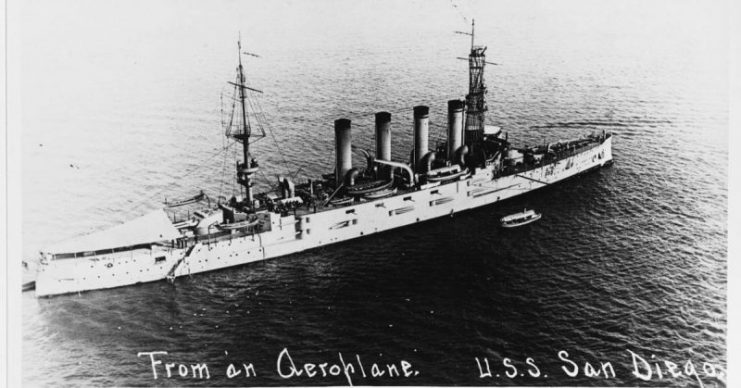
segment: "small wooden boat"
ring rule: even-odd
[[[393,195],[397,192],[397,188],[389,188],[381,190],[365,194],[363,197],[370,200],[376,199],[383,198]]]
[[[184,220],[179,222],[174,223],[173,226],[178,229],[181,229],[194,227],[198,224],[198,220],[193,218],[193,219]]]
[[[542,214],[537,213],[533,210],[524,209],[523,212],[512,214],[504,217],[500,219],[501,225],[502,227],[509,228],[517,227],[531,223],[541,218]]]
[[[351,197],[337,197],[339,198],[334,198],[329,201],[329,204],[337,206],[349,204],[353,202],[355,198]]]
[[[428,182],[439,182],[443,183],[458,179],[468,174],[469,172],[468,168],[461,169],[459,165],[453,165],[455,166],[446,167],[428,172],[426,176]]]
[[[347,195],[357,196],[362,195],[366,196],[369,194],[383,190],[389,189],[393,185],[393,180],[379,180],[361,183],[346,188]]]
[[[201,190],[200,193],[190,198],[179,200],[172,202],[165,202],[165,205],[169,208],[177,207],[199,202],[207,198],[206,194]]]
[[[258,218],[253,220],[248,220],[236,222],[235,223],[223,224],[217,225],[217,228],[224,230],[230,230],[243,228],[250,227],[255,225],[259,222]]]

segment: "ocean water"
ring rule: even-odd
[[[476,43],[488,46],[486,77],[489,88],[487,123],[502,126],[516,144],[538,144],[604,129],[614,134],[614,166],[486,208],[358,240],[242,267],[165,282],[44,299],[23,294],[22,382],[29,386],[123,386],[345,385],[346,375],[282,377],[277,371],[280,352],[286,349],[297,366],[362,359],[368,377],[354,373],[354,385],[472,385],[725,386],[726,352],[728,103],[725,10],[721,2],[671,1],[435,1],[123,2],[95,1],[55,2],[43,0],[23,4],[23,259],[33,259],[45,245],[133,218],[171,198],[187,197],[202,189],[215,196],[233,194],[233,161],[240,152],[223,140],[223,93],[234,76],[237,37],[241,34],[244,49],[262,55],[246,59],[249,83],[264,92],[261,104],[268,121],[268,137],[254,145],[265,174],[258,184],[264,190],[279,174],[296,173],[310,178],[333,170],[333,121],[344,116],[353,120],[353,144],[372,150],[373,112],[392,111],[394,159],[405,160],[412,146],[412,105],[431,106],[431,144],[444,137],[445,101],[465,95],[467,78],[468,38],[452,31],[469,29],[472,15],[476,20]],[[161,364],[155,381],[149,359],[138,352],[167,351],[163,362],[208,364],[210,380],[167,375]],[[538,209],[544,218],[528,227],[507,231],[498,228],[498,218],[525,207]],[[411,376],[371,378],[372,363],[401,365],[402,360],[411,363]],[[651,377],[647,382],[635,376],[631,352],[651,363]],[[252,364],[257,376],[226,378],[228,365]],[[589,378],[589,365],[600,371],[608,361],[616,373]],[[678,364],[683,376],[672,377],[664,360]],[[686,376],[687,361],[696,367],[699,377]],[[290,371],[284,355],[280,371]],[[481,368],[488,361],[491,377]],[[639,372],[648,374],[639,358]]]

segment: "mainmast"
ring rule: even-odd
[[[251,88],[245,85],[246,80],[242,63],[241,39],[238,42],[238,57],[237,82],[229,82],[239,89],[239,96],[241,111],[242,123],[241,128],[229,135],[241,142],[243,146],[243,159],[241,163],[237,161],[237,182],[244,186],[246,194],[245,204],[248,210],[254,210],[254,199],[252,189],[253,183],[251,178],[253,174],[257,172],[259,168],[255,159],[251,157],[249,146],[249,140],[251,136],[251,128],[247,111],[246,101],[248,97],[247,90],[263,93],[259,90]],[[256,54],[245,53],[250,55],[257,56]]]
[[[487,91],[484,79],[485,54],[486,46],[476,46],[474,43],[475,21],[472,20],[471,39],[471,48],[468,59],[469,63],[469,90],[466,96],[466,109],[465,132],[464,142],[472,153],[477,153],[476,147],[484,135],[485,117],[485,113],[488,109],[486,104],[485,97]]]
[[[243,157],[244,163],[249,163],[249,140],[251,129],[247,117],[245,102],[246,97],[245,88],[245,80],[243,67],[241,59],[241,41],[238,40],[238,74],[240,98],[243,128],[241,129],[244,136],[243,147]]]

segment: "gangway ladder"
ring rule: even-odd
[[[177,269],[185,259],[189,257],[193,250],[198,244],[196,244],[188,248],[184,255],[175,263],[168,273],[166,277],[166,278],[170,283],[174,283],[175,277],[175,273]]]

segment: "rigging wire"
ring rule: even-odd
[[[450,0],[450,3],[451,5],[463,19],[464,21],[467,25],[470,24],[469,19],[465,16],[461,10],[461,8],[458,3],[457,5],[455,0]]]
[[[377,111],[372,112],[359,112],[355,113],[351,112],[346,112],[345,116],[350,119],[376,115]],[[414,107],[403,107],[393,110],[385,110],[392,114],[400,114],[404,112],[412,112]],[[442,104],[452,99],[453,98],[448,98],[444,100],[440,100],[432,101],[427,106],[435,106],[438,104]],[[326,120],[335,115],[330,116],[329,114],[320,117],[316,120]]]
[[[445,130],[445,126],[441,124],[439,125],[434,121],[430,121],[430,125],[434,132],[432,135],[434,141],[438,143],[444,140],[446,135]],[[354,113],[343,115],[351,119],[362,118],[375,115],[378,112],[361,112],[357,113]],[[393,115],[401,114],[407,112],[412,112],[414,107],[404,107],[398,109],[387,111]],[[368,123],[353,123],[353,127],[366,128],[372,128],[372,124]],[[430,107],[435,105],[445,103],[452,98],[448,98],[441,101],[434,101],[429,103]],[[372,134],[371,141],[372,141],[371,146],[375,143],[375,133]],[[322,120],[330,116],[326,115],[318,120]],[[364,140],[360,140],[362,143]]]
[[[236,180],[232,179],[231,182],[231,189],[232,195],[236,195],[235,194],[237,190],[237,184]],[[232,150],[232,158],[233,160],[237,160],[237,156],[238,152],[237,147],[234,147]]]
[[[258,98],[246,98],[253,112],[254,112],[255,122],[263,135],[254,142],[256,142],[267,136],[264,129],[267,128],[268,134],[272,140],[282,160],[283,166],[289,176],[293,179],[299,174],[303,167],[301,167],[291,174],[290,164],[271,127],[267,116]],[[233,157],[236,161],[236,147],[232,147],[237,141],[228,142],[226,135],[222,142],[222,146],[195,166],[180,176],[180,179],[187,177],[196,171],[200,167],[223,153],[224,158],[222,164],[222,177],[219,188],[219,195],[224,192],[224,188],[226,180],[226,167],[229,149],[233,149]],[[224,92],[223,88],[220,98],[221,106],[221,125],[227,136],[231,133],[234,123],[234,114],[237,98],[237,88],[234,88],[232,95],[231,113],[227,126],[224,117],[224,100],[223,98]],[[351,113],[344,115],[352,118],[360,118],[374,115],[378,112],[361,112],[359,113]],[[137,206],[149,201],[163,192],[165,188],[134,204]],[[412,111],[414,107],[405,107],[389,111],[389,113],[396,114]],[[463,15],[454,0],[450,0],[453,7],[467,23],[468,19]],[[273,187],[270,180],[262,170],[258,170],[270,188]],[[441,126],[431,123],[438,133]],[[435,136],[435,141],[440,142],[444,136]],[[368,124],[356,124],[359,128],[371,126]],[[232,193],[234,193],[235,182],[232,179]],[[323,121],[329,116],[323,116],[319,120]],[[249,96],[249,92],[244,95]]]
[[[192,168],[179,177],[180,180],[190,175],[199,169],[203,165],[212,160],[217,156],[225,152],[235,144],[236,142],[233,141],[224,147],[219,148],[216,152],[210,154],[205,158],[198,163]],[[132,207],[137,207],[149,202],[149,201],[157,196],[161,195],[165,190],[164,186],[163,188],[155,192],[151,195],[147,197],[140,201],[135,202]],[[188,185],[191,187],[201,189],[196,186]]]
[[[228,156],[228,152],[224,152],[224,156],[222,164],[222,178],[220,183],[219,192],[218,194],[221,195],[224,191],[224,186],[226,182],[226,164]],[[227,142],[224,140],[222,140],[222,143],[224,144]],[[226,137],[223,138],[226,139]]]
[[[302,167],[291,173],[290,165],[269,123],[267,116],[258,98],[246,98],[250,106],[253,111],[256,123],[265,138],[265,127],[276,148],[283,163],[285,169],[290,177],[295,180]],[[226,182],[226,162],[228,158],[228,150],[231,148],[233,152],[233,157],[236,161],[236,157],[237,149],[233,146],[237,141],[228,142],[222,139],[222,147],[215,152],[209,155],[194,167],[186,172],[180,177],[181,179],[190,175],[196,171],[200,166],[205,164],[217,156],[223,153],[224,157],[222,164],[222,177],[219,189],[219,195],[224,192],[224,182]],[[235,87],[232,95],[231,114],[229,117],[229,122],[226,126],[226,133],[229,134],[233,127],[234,123],[234,110],[236,106],[236,96],[237,90]],[[378,112],[359,112],[344,115],[353,118],[361,118],[375,115]],[[390,110],[389,113],[394,114],[399,114],[413,111],[413,107],[403,107],[398,109]],[[134,205],[137,206],[142,204],[161,194],[165,189],[161,189]],[[260,173],[269,187],[273,188],[271,181],[261,169]],[[223,90],[221,99],[222,115],[222,119],[221,123],[223,128],[225,122],[223,119]],[[358,127],[369,127],[371,124],[354,124]],[[444,136],[435,136],[435,140],[439,142]],[[234,194],[235,183],[232,180],[231,190]],[[441,126],[431,123],[435,129]],[[441,102],[445,102],[450,99],[446,99]]]
[[[220,149],[203,160],[197,165],[183,174],[181,178],[187,177],[196,171],[202,165],[223,153],[224,157],[222,172],[222,183],[219,194],[223,193],[223,184],[226,180],[226,161],[229,149],[232,149],[233,153],[232,157],[236,160],[237,155],[237,147],[233,147],[238,141],[231,141]],[[275,134],[267,123],[267,119],[263,110],[254,110],[255,106],[261,107],[257,101],[253,106],[252,99],[247,99],[255,112],[261,112],[261,120],[263,125],[267,128],[271,138],[276,146],[283,162],[288,175],[294,180],[303,167],[299,168],[294,174],[290,172],[290,166],[275,136]],[[272,181],[261,169],[259,171],[268,187],[274,188],[275,185],[271,183]],[[361,113],[354,113],[349,117],[365,117],[375,115],[376,112],[365,112]],[[412,111],[414,107],[404,107],[388,113],[397,114]],[[148,201],[164,191],[163,189],[146,198],[138,204]],[[439,132],[442,126],[431,122],[430,124]],[[359,127],[370,127],[370,124],[354,124]],[[434,136],[439,143],[445,136]],[[234,193],[234,182],[232,182],[232,193]],[[230,122],[233,125],[233,113]],[[231,104],[234,108],[235,103]]]
[[[232,107],[228,125],[225,124],[224,117],[224,107],[223,98],[226,84],[222,89],[220,96],[221,104],[222,128],[225,134],[229,132],[231,128],[233,122],[234,112],[234,100],[232,97]],[[226,163],[228,156],[228,152],[224,152],[224,157],[222,165],[222,177],[219,190],[219,195],[224,192],[224,187],[226,180]],[[225,147],[228,140],[228,136],[222,136],[222,147]]]
[[[265,132],[263,128],[267,128],[267,131],[274,143],[283,162],[284,167],[290,176],[290,164],[286,158],[285,154],[279,144],[272,129],[268,124],[267,117],[263,109],[261,104],[258,99],[255,99],[254,104],[252,99],[248,99],[251,108],[256,112],[255,117],[258,122],[262,121],[261,126],[262,131],[265,136]]]
[[[239,142],[235,140],[230,142],[223,140],[220,148],[203,159],[192,168],[179,177],[182,179],[194,173],[203,165],[212,160],[216,157],[223,154],[224,158],[222,165],[222,177],[219,195],[224,192],[223,189],[226,178],[226,164],[228,152],[231,148],[233,152],[233,158],[236,160],[237,147],[232,147]],[[153,198],[163,193],[165,190],[164,188],[157,191],[140,201],[137,202],[132,206],[137,207],[148,202]],[[272,130],[268,125],[268,131],[282,158],[287,167],[288,163]],[[271,180],[262,170],[258,170],[267,184],[273,190],[275,185],[271,184]],[[291,173],[289,168],[286,168],[290,177],[294,180],[303,167],[300,167],[295,173]],[[375,111],[371,113],[357,113],[352,115],[356,117],[362,117],[374,115]],[[413,108],[402,108],[389,113],[399,113],[413,110]],[[366,127],[371,126],[368,124],[355,124],[360,127]],[[234,182],[232,182],[232,193],[234,193]],[[435,128],[441,126],[432,124]],[[201,188],[192,185],[190,186],[199,189]],[[233,123],[233,116],[229,123]],[[263,113],[263,120],[265,120],[265,116]],[[438,137],[439,141],[442,137]]]

